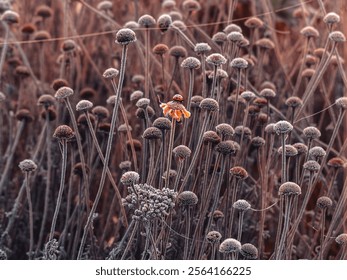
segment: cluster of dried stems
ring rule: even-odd
[[[232,1],[165,0],[151,1],[47,0],[33,1],[2,0],[0,6],[0,259],[228,259],[347,259],[347,113],[346,42],[347,1],[280,1],[281,5],[264,0]]]

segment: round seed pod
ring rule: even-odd
[[[276,123],[274,128],[275,128],[276,133],[279,134],[286,134],[293,130],[293,126],[287,121],[280,121]]]
[[[311,127],[306,127],[303,131],[303,135],[308,139],[317,139],[321,136],[321,132],[315,127],[309,126]]]
[[[336,98],[335,104],[341,109],[346,110],[347,108],[347,97],[342,97],[337,99]]]
[[[77,47],[76,42],[74,40],[68,39],[69,40],[64,40],[62,44],[61,45],[61,51],[66,52],[70,52],[74,51]]]
[[[61,87],[56,91],[55,96],[56,99],[61,100],[67,98],[75,93],[74,92],[70,87],[63,86],[65,87]]]
[[[21,29],[20,29],[23,34],[27,34],[28,35],[33,34],[36,30],[36,26],[34,24],[30,23],[26,23],[22,25]]]
[[[171,128],[171,122],[168,118],[164,117],[158,117],[158,118],[154,120],[153,125],[155,127],[161,130],[170,130]]]
[[[123,161],[119,164],[119,168],[122,170],[127,172],[128,171],[129,171],[132,165],[131,161]]]
[[[230,174],[236,178],[237,179],[241,180],[245,180],[248,176],[248,172],[242,167],[238,166],[235,166],[230,169]]]
[[[320,158],[325,156],[326,154],[325,150],[321,147],[317,146],[313,147],[309,150],[309,156],[315,158]]]
[[[266,113],[259,113],[256,118],[257,121],[260,126],[262,126],[266,125],[270,118]]]
[[[192,69],[196,69],[200,68],[201,64],[199,60],[200,59],[198,59],[194,57],[188,57],[186,58],[182,61],[181,66],[183,68]]]
[[[187,26],[185,24],[182,20],[175,20],[172,22],[172,26],[182,31],[183,32],[187,30]]]
[[[210,98],[205,98],[200,102],[200,106],[199,106],[202,110],[206,110],[211,112],[215,112],[219,110],[219,106],[218,102],[214,99]]]
[[[346,37],[345,36],[342,32],[338,31],[334,31],[330,33],[329,36],[328,36],[331,41],[339,43],[337,42],[344,42],[346,41]]]
[[[221,139],[216,132],[212,131],[207,131],[205,132],[204,132],[203,136],[203,140],[204,144],[211,143],[213,144],[211,145],[215,145],[221,142]]]
[[[346,167],[346,161],[340,157],[334,157],[330,159],[327,163],[328,166],[331,167],[338,169],[336,168],[342,168]]]
[[[119,73],[119,71],[117,69],[113,68],[109,68],[105,70],[103,74],[103,77],[107,79],[111,79],[116,77]]]
[[[240,254],[246,259],[257,259],[258,257],[258,250],[254,245],[249,243],[246,243],[241,246]]]
[[[324,16],[323,21],[328,24],[330,24],[339,23],[340,21],[340,16],[337,14],[333,12],[330,12],[328,13]]]
[[[345,233],[343,233],[339,235],[335,238],[335,242],[340,245],[346,245],[347,243],[347,234]]]
[[[285,156],[288,157],[293,157],[297,155],[298,153],[297,149],[294,146],[290,145],[285,145]],[[282,147],[280,147],[278,148],[278,152],[281,156],[283,154],[283,150]]]
[[[136,106],[139,108],[145,109],[149,106],[150,102],[150,99],[146,98],[141,98],[136,102]]]
[[[142,26],[146,28],[153,27],[155,24],[156,26],[156,20],[150,15],[146,14],[142,16],[138,19],[138,23],[141,27]]]
[[[234,131],[237,136],[241,137],[242,134],[242,130],[243,132],[244,139],[250,139],[252,135],[252,130],[251,132],[250,128],[242,126],[242,125],[235,127]]]
[[[328,197],[324,196],[318,198],[316,204],[318,208],[322,209],[326,209],[331,207],[333,203],[332,204],[332,200]]]
[[[183,145],[178,145],[180,146],[175,147],[172,152],[174,153],[175,157],[176,157],[180,160],[184,160],[190,157],[191,153],[191,151],[187,146]]]
[[[299,97],[295,97],[296,96],[292,97],[289,97],[285,102],[285,104],[289,107],[296,108],[300,106],[302,106],[303,102],[302,101]]]
[[[194,48],[194,50],[198,55],[205,54],[211,50],[211,47],[206,43],[197,43]]]
[[[205,238],[206,238],[207,242],[212,244],[219,243],[220,239],[221,241],[222,235],[217,231],[211,231],[209,232],[208,232]]]
[[[203,97],[199,95],[194,95],[196,96],[192,96],[191,101],[191,108],[200,108],[200,104],[203,99],[204,99]]]
[[[179,20],[183,20],[183,16],[182,13],[181,13],[178,11],[170,11],[169,14],[171,17],[173,21]]]
[[[16,119],[20,121],[30,122],[34,120],[34,116],[33,115],[29,110],[25,109],[19,109],[16,113]]]
[[[279,189],[279,195],[284,195],[282,196],[289,195],[299,195],[301,194],[301,190],[300,186],[293,182],[286,182],[282,184]]]
[[[80,92],[80,96],[82,100],[83,99],[89,100],[93,98],[97,95],[97,93],[94,89],[89,87],[87,87],[83,88]]]
[[[170,15],[168,14],[164,14],[160,16],[157,21],[158,26],[162,33],[166,32],[169,28],[172,23],[172,19]]]
[[[96,106],[92,109],[92,113],[100,120],[106,119],[108,118],[110,114],[107,108],[103,106]]]
[[[57,91],[59,89],[63,87],[68,87],[68,82],[64,79],[56,79],[52,82],[51,86],[53,89],[53,90]]]
[[[201,6],[199,2],[195,0],[185,0],[184,2],[183,0],[182,6],[183,10],[187,12],[191,12],[198,11],[201,9]]]
[[[74,133],[71,127],[70,127],[66,125],[61,125],[56,128],[54,133],[53,136],[55,138],[61,139],[68,140],[74,137]]]
[[[170,10],[175,8],[176,6],[176,2],[173,0],[164,0],[162,3],[162,7],[163,9],[167,9]]]
[[[219,248],[219,252],[227,254],[229,253],[238,252],[241,250],[241,244],[238,240],[231,238],[227,238],[229,239],[225,239],[220,245]]]
[[[16,67],[15,70],[15,74],[23,78],[28,77],[30,76],[30,72],[28,68],[26,66],[20,65]]]
[[[303,168],[311,172],[318,172],[319,168],[320,170],[320,164],[316,161],[312,160],[308,160],[310,161],[305,162],[303,166]]]
[[[242,92],[240,96],[248,102],[249,102],[257,96],[252,92],[250,91],[245,91],[243,92]]]
[[[242,211],[246,211],[250,209],[251,207],[251,206],[248,201],[241,199],[237,200],[237,201],[233,203],[233,207],[238,210]]]
[[[0,19],[10,25],[13,24],[19,23],[19,14],[13,11],[9,10],[7,10],[2,14]]]
[[[237,147],[233,144],[236,142],[229,140],[225,140],[227,141],[222,141],[216,145],[216,151],[220,153],[225,156],[228,155],[236,153],[237,149]]]
[[[55,105],[55,98],[52,96],[48,94],[44,94],[42,95],[38,98],[38,102],[37,104],[38,106],[42,106],[46,108],[47,110],[47,108]]]
[[[255,42],[255,45],[259,46],[261,48],[268,50],[270,50],[275,48],[275,44],[269,39],[267,38],[263,38],[258,40]]]
[[[37,165],[36,164],[33,160],[27,159],[24,160],[19,163],[19,168],[20,168],[22,172],[31,172],[36,170],[37,169]]]
[[[134,31],[128,28],[121,28],[116,34],[116,38],[115,42],[122,45],[128,45],[128,44],[136,41],[137,40],[136,35]]]
[[[77,120],[78,126],[88,126],[87,118],[85,114],[81,114],[78,118]],[[87,113],[88,117],[92,124],[93,126],[95,123],[95,119],[94,115],[93,115],[89,113]]]
[[[195,205],[198,203],[198,199],[197,195],[193,192],[189,191],[184,191],[177,195],[178,206],[179,205],[183,207],[186,207]]]
[[[139,99],[143,97],[144,95],[144,93],[142,91],[138,90],[134,91],[130,96],[130,101],[138,100]]]
[[[223,32],[219,32],[215,33],[212,37],[212,42],[213,40],[216,44],[221,46],[222,45],[226,42],[227,38],[227,35]]]
[[[268,103],[267,99],[259,97],[255,98],[253,101],[253,105],[254,105],[260,108],[265,107]]]
[[[238,42],[244,39],[244,37],[242,33],[237,31],[235,31],[228,33],[227,38],[230,41],[234,43]]]
[[[83,100],[79,101],[76,105],[76,111],[87,111],[93,107],[93,103],[88,100]]]
[[[245,24],[245,26],[251,29],[254,29],[263,27],[264,23],[262,20],[257,17],[251,17],[246,20],[244,24]]]
[[[298,155],[305,154],[307,154],[308,150],[308,148],[305,144],[301,143],[296,143],[292,145],[297,149]]]
[[[35,15],[38,16],[42,17],[43,18],[48,18],[52,16],[53,14],[53,9],[46,5],[39,5],[35,10]]]
[[[154,52],[152,53],[159,55],[164,55],[167,51],[168,53],[169,49],[167,45],[165,44],[159,43],[161,44],[158,44],[154,46],[152,51]]]
[[[313,69],[309,69],[311,68],[307,69],[306,69],[302,71],[302,75],[300,75],[304,78],[310,78],[315,74],[315,70]]]
[[[261,94],[259,95],[267,99],[272,99],[276,97],[276,94],[274,90],[269,88],[265,88],[261,90],[259,94]]]
[[[212,215],[214,220],[217,221],[224,218],[224,216],[223,212],[222,212],[219,210],[215,210]]]
[[[216,78],[220,80],[228,78],[228,76],[227,72],[222,69],[217,69],[216,76]],[[210,79],[213,79],[214,73],[214,71],[213,71],[209,74],[208,78]]]
[[[265,144],[265,139],[261,137],[257,136],[255,138],[254,136],[251,140],[251,144],[256,147],[258,148],[264,146]]]
[[[302,35],[308,38],[315,38],[319,37],[319,33],[318,30],[311,26],[307,26],[303,28],[302,28],[300,32]]]
[[[125,133],[129,132],[128,131],[128,130],[131,131],[132,131],[132,127],[130,126],[125,125],[127,124],[123,124],[119,125],[117,130],[120,132]]]
[[[141,119],[145,119],[146,117],[144,109],[140,108],[138,108],[135,113],[136,116]],[[149,119],[150,118],[155,114],[154,109],[150,106],[149,105],[146,109]]]
[[[120,180],[123,185],[128,186],[136,184],[139,182],[140,176],[137,172],[133,171],[129,171],[127,172],[126,172],[122,175]]]
[[[246,69],[248,67],[248,63],[245,59],[241,58],[235,58],[231,61],[230,65],[232,68],[239,69]]]
[[[226,26],[223,30],[224,33],[228,34],[235,31],[242,33],[242,28],[239,26],[235,24],[230,24]]]
[[[235,132],[234,131],[234,130],[231,125],[230,125],[226,123],[221,123],[216,126],[216,132],[224,137],[229,137],[233,136]]]
[[[39,30],[34,33],[33,39],[37,41],[42,41],[51,39],[51,36],[49,32],[45,30]]]
[[[169,49],[169,54],[174,57],[178,59],[178,58],[182,58],[187,56],[187,51],[184,47],[180,46],[174,46]]]
[[[137,22],[133,21],[129,21],[125,23],[124,28],[128,28],[129,29],[134,30],[139,28],[139,24]]]
[[[265,130],[265,132],[271,134],[275,134],[276,132],[275,128],[275,124],[273,123],[269,123],[271,124],[266,125]]]
[[[162,136],[161,130],[155,127],[148,127],[143,133],[142,137],[145,139],[149,140],[153,140],[160,139]]]
[[[243,48],[244,48],[248,47],[250,43],[248,39],[244,38],[243,39],[239,41],[236,43],[238,47]],[[248,62],[250,60],[244,59]],[[253,66],[252,64],[251,66]]]
[[[218,53],[214,53],[206,57],[206,61],[207,63],[212,65],[217,66],[224,64],[227,62],[227,59],[222,55]]]

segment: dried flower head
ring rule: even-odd
[[[191,151],[187,146],[183,145],[178,145],[180,146],[175,147],[172,152],[174,153],[175,157],[179,159],[180,160],[184,160],[190,157],[191,153]]]
[[[212,112],[218,111],[219,109],[219,105],[217,101],[215,99],[211,98],[205,98],[200,102],[200,106],[199,106],[202,110],[206,110]]]
[[[116,38],[115,42],[122,45],[128,45],[128,44],[136,41],[137,40],[136,35],[134,31],[128,28],[121,28],[116,34]]]
[[[335,104],[341,109],[346,110],[347,108],[347,97],[342,97],[337,99],[336,98]]]
[[[103,77],[107,79],[111,79],[116,77],[119,73],[119,71],[117,69],[113,68],[109,68],[105,70],[103,74]]]
[[[313,158],[314,159],[318,159],[324,157],[326,154],[325,150],[322,147],[318,146],[314,146],[316,147],[312,147],[309,151],[309,157]]]
[[[345,36],[342,32],[338,31],[334,31],[329,34],[329,39],[334,42],[338,43],[339,42],[344,42],[346,41],[346,37]]]
[[[197,43],[194,48],[194,50],[198,55],[205,54],[211,50],[211,46],[210,48],[209,44],[205,43]]]
[[[212,244],[219,243],[220,239],[221,241],[222,235],[217,231],[211,231],[207,233],[206,238],[207,242]]]
[[[232,24],[227,25],[223,30],[224,33],[229,34],[231,32],[237,31],[238,32],[242,33],[242,29],[241,27],[237,25],[232,23]]]
[[[294,146],[290,145],[285,145],[285,156],[288,157],[293,157],[297,155],[298,153],[297,149]],[[281,156],[283,154],[283,150],[282,147],[280,147],[278,148],[278,152]]]
[[[308,149],[307,145],[306,145],[302,143],[296,143],[292,145],[297,149],[298,155],[305,154],[307,154],[308,150]]]
[[[302,106],[303,103],[301,99],[298,97],[292,96],[294,97],[289,97],[285,102],[285,104],[289,107],[295,108],[301,106]]]
[[[332,24],[340,22],[340,16],[334,12],[330,12],[328,13],[324,16],[323,21],[328,24]]]
[[[33,160],[27,159],[24,160],[19,163],[19,168],[20,168],[22,172],[31,172],[36,170],[37,169],[37,165],[36,164]]]
[[[233,31],[229,33],[228,32],[227,39],[230,41],[234,43],[236,43],[244,39],[244,37],[242,33],[238,31]]]
[[[133,171],[127,171],[129,172],[125,172],[121,177],[121,180],[120,180],[122,184],[126,186],[130,186],[138,183],[140,178],[140,176],[137,172]]]
[[[206,57],[206,61],[207,63],[215,66],[219,66],[226,63],[227,61],[227,59],[222,55],[218,53],[214,53]]]
[[[225,239],[220,245],[219,248],[219,252],[226,254],[235,252],[239,252],[241,249],[241,244],[238,240],[231,238],[227,238],[229,239]]]
[[[277,134],[286,134],[293,130],[293,126],[287,121],[280,121],[275,124],[275,130]]]
[[[219,32],[215,33],[212,37],[212,41],[213,41],[218,45],[222,45],[226,42],[227,38],[227,37],[226,33],[222,32]]]
[[[163,33],[167,31],[172,23],[172,19],[170,15],[168,14],[164,14],[162,15],[158,18],[157,23],[159,28]]]
[[[242,167],[239,166],[235,166],[230,169],[230,174],[236,178],[236,179],[243,180],[247,178],[248,176],[248,172]]]
[[[265,144],[265,139],[261,137],[257,136],[255,138],[254,136],[251,140],[251,144],[255,147],[258,148],[264,146]]]
[[[221,123],[216,126],[216,132],[224,137],[230,137],[234,135],[234,130],[232,126],[226,123]]]
[[[148,127],[143,133],[142,137],[145,139],[149,140],[153,140],[160,139],[162,136],[161,130],[155,127]]]
[[[192,57],[188,57],[186,58],[182,61],[181,66],[183,68],[192,69],[196,69],[200,68],[201,64],[201,63],[198,58]]]
[[[79,101],[76,105],[76,111],[87,111],[93,107],[93,103],[88,100],[83,100]]]
[[[238,210],[242,211],[246,211],[250,209],[251,207],[250,203],[248,201],[241,199],[237,200],[237,201],[233,203],[233,207]]]
[[[174,57],[178,59],[178,58],[182,58],[187,56],[187,51],[184,47],[180,46],[174,46],[169,49],[169,54]]]
[[[320,164],[317,161],[313,160],[308,160],[308,161],[304,163],[303,168],[311,172],[318,172],[320,168]]]
[[[168,115],[173,119],[174,119],[179,122],[181,121],[183,115],[184,118],[189,118],[191,114],[189,111],[187,111],[181,101],[177,101],[178,96],[177,98],[176,96],[176,100],[169,101],[168,103],[161,103],[160,106],[163,110],[163,114],[166,116]],[[183,96],[182,99],[183,101]]]
[[[231,61],[230,65],[232,68],[241,69],[246,69],[248,67],[248,63],[245,59],[241,58],[235,58]]]
[[[160,43],[156,45],[153,48],[153,53],[158,55],[162,55],[169,51],[169,49],[167,45],[165,44]]]
[[[72,90],[70,87],[63,86],[65,87],[61,87],[56,91],[55,96],[56,99],[61,100],[69,97],[70,96],[74,94],[73,88]]]
[[[53,136],[55,138],[66,140],[68,140],[74,137],[74,133],[71,127],[70,127],[66,125],[61,125],[56,128],[54,133]]]
[[[152,27],[156,24],[156,20],[150,15],[146,14],[142,16],[138,19],[138,23],[141,27],[142,26],[146,28]]]
[[[246,243],[241,246],[240,254],[246,259],[253,259],[253,260],[258,258],[258,250],[254,245],[249,243]]]
[[[342,168],[346,167],[346,162],[343,158],[339,157],[334,157],[330,159],[327,163],[328,166],[335,168]]]
[[[264,24],[264,22],[260,19],[257,17],[251,17],[246,20],[244,24],[245,24],[245,26],[251,29],[259,28],[263,26]]]
[[[316,204],[318,208],[323,209],[330,208],[332,205],[333,204],[331,199],[329,197],[323,196],[318,198]]]
[[[19,22],[19,14],[13,11],[9,10],[7,10],[2,14],[0,19],[10,25],[13,24],[15,24]]]
[[[40,106],[42,106],[46,108],[47,110],[47,108],[55,105],[55,98],[52,96],[48,94],[45,94],[41,95],[38,99],[38,103],[36,103]]]
[[[194,192],[190,191],[184,191],[179,194],[178,193],[177,199],[178,205],[183,206],[183,207],[196,205],[198,202],[198,198],[196,194]]]
[[[318,30],[311,26],[307,26],[303,28],[302,28],[300,32],[302,35],[308,38],[315,38],[319,37],[319,33]]]
[[[132,165],[131,161],[123,161],[119,164],[119,168],[124,171],[129,171]]]
[[[170,130],[171,128],[171,122],[168,118],[164,117],[158,117],[158,118],[154,120],[153,125],[155,127],[156,127],[161,130]]]
[[[303,135],[308,139],[317,139],[321,136],[321,132],[316,127],[310,126],[311,127],[306,127],[303,131]]]
[[[96,106],[92,109],[92,113],[100,120],[102,120],[108,118],[110,114],[108,109],[106,107],[102,106]]]
[[[287,196],[288,195],[299,195],[301,194],[301,190],[300,186],[293,182],[286,182],[282,184],[279,189],[279,195]]]
[[[136,106],[139,108],[145,109],[149,106],[150,102],[150,99],[146,98],[141,98],[136,102]]]
[[[335,238],[336,243],[340,245],[346,245],[347,243],[347,234],[345,233],[343,233],[339,235]]]
[[[134,91],[133,93],[131,93],[130,97],[130,101],[134,101],[139,99],[143,97],[144,95],[144,93],[142,91],[138,90]]]
[[[16,113],[16,119],[20,121],[30,122],[34,120],[34,117],[32,113],[27,109],[22,108],[24,109],[19,109]]]
[[[256,97],[255,93],[254,93],[250,91],[246,91],[242,92],[240,96],[245,100],[248,102],[249,102]]]

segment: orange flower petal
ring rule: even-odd
[[[185,109],[183,109],[182,112],[185,118],[189,118],[191,115],[191,113]]]
[[[171,112],[169,111],[173,111],[167,106],[163,108],[163,113],[165,116]]]

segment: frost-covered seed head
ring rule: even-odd
[[[211,50],[211,47],[206,43],[197,43],[194,48],[194,50],[198,55],[205,54]]]
[[[132,185],[137,184],[140,178],[140,176],[137,172],[133,171],[130,171],[126,172],[122,175],[120,180],[123,185],[128,186]]]
[[[145,109],[149,106],[150,102],[150,99],[146,98],[141,98],[136,102],[136,106],[139,108]]]
[[[261,94],[259,95],[267,99],[271,99],[276,97],[276,94],[274,90],[269,88],[265,88],[261,90],[259,94]]]
[[[241,246],[240,254],[246,259],[257,259],[258,257],[258,250],[254,245],[249,243],[246,243]]]
[[[335,102],[336,105],[340,108],[344,110],[346,110],[347,108],[347,97],[340,97],[342,98],[338,98]]]
[[[132,165],[131,161],[123,161],[119,164],[119,168],[124,171],[129,171],[129,169],[130,169]]]
[[[133,93],[131,93],[130,97],[130,101],[134,101],[139,99],[143,97],[144,95],[144,93],[142,91],[138,90],[134,91]]]
[[[158,26],[161,31],[162,32],[166,32],[169,28],[172,23],[172,19],[170,15],[168,14],[164,14],[162,15],[158,18],[157,23]]]
[[[311,172],[318,172],[318,171],[320,168],[320,164],[316,161],[312,160],[308,160],[308,161],[304,163],[303,168]]]
[[[215,66],[219,66],[226,63],[227,61],[227,59],[222,55],[218,53],[214,53],[206,57],[206,61],[207,63]]]
[[[219,106],[218,102],[214,99],[210,98],[205,98],[200,102],[200,106],[199,106],[202,110],[206,110],[212,112],[218,111],[219,110]]]
[[[287,121],[280,121],[275,124],[275,130],[277,134],[286,134],[293,130],[293,126]]]
[[[199,60],[200,59],[198,59],[194,57],[188,57],[184,59],[181,64],[181,67],[184,68],[192,69],[196,69],[200,68],[201,64]]]
[[[187,146],[183,145],[179,145],[173,149],[173,152],[175,156],[176,157],[180,160],[184,160],[190,157],[191,153],[191,151]]]
[[[343,233],[339,235],[335,238],[336,243],[340,245],[346,245],[347,243],[347,234],[345,233]]]
[[[319,33],[318,30],[311,26],[307,26],[303,28],[302,28],[300,32],[302,35],[308,38],[315,38],[319,37]]]
[[[253,92],[249,91],[246,91],[242,92],[240,96],[248,102],[255,98],[256,96]]]
[[[146,14],[142,16],[138,19],[138,23],[141,27],[142,26],[146,28],[152,27],[156,24],[156,20],[150,15]]]
[[[53,135],[54,138],[63,139],[68,140],[66,139],[70,139],[74,137],[74,133],[70,126],[65,125],[61,125],[57,127]]]
[[[103,74],[103,77],[107,79],[111,79],[116,77],[119,73],[119,71],[117,69],[113,68],[109,68],[105,70]]]
[[[321,147],[317,146],[313,147],[309,150],[309,157],[316,159],[324,157],[326,154],[325,150]]]
[[[248,19],[244,22],[245,26],[251,29],[259,28],[263,26],[264,24],[264,22],[260,19],[257,17],[252,17]]]
[[[298,153],[297,149],[294,146],[290,145],[285,145],[285,156],[288,157],[293,157],[297,155]],[[282,147],[280,147],[278,148],[278,152],[281,156],[283,154],[283,150]]]
[[[183,206],[183,207],[196,205],[198,202],[198,198],[194,192],[190,191],[184,191],[177,195],[177,197],[178,205]]]
[[[37,169],[37,165],[36,164],[33,160],[27,159],[24,160],[19,163],[19,168],[20,168],[22,172],[31,172],[36,170]]]
[[[326,209],[331,207],[333,203],[332,204],[332,200],[329,197],[325,196],[323,196],[318,198],[316,204],[318,208],[322,209]]]
[[[59,100],[67,98],[75,93],[74,92],[70,87],[62,87],[58,89],[55,94],[55,98]]]
[[[150,140],[161,139],[162,135],[161,130],[155,127],[148,127],[143,133],[142,138]]]
[[[303,135],[308,139],[317,139],[321,136],[321,132],[316,127],[310,126],[311,127],[306,127],[303,131]]]
[[[248,67],[248,63],[245,59],[241,58],[235,58],[231,61],[230,65],[232,68],[241,69],[246,69]]]
[[[237,31],[234,31],[229,33],[228,32],[227,39],[230,41],[235,43],[244,39],[244,37],[242,33]]]
[[[93,107],[93,103],[88,100],[83,100],[79,101],[76,105],[76,111],[86,111],[92,108]]]
[[[338,31],[334,31],[329,34],[329,39],[334,42],[344,42],[346,41],[346,37],[345,36],[342,32]]]
[[[279,195],[284,195],[282,196],[291,195],[299,195],[301,194],[301,190],[300,186],[293,182],[286,182],[282,184],[279,189]]]
[[[116,38],[115,42],[122,45],[127,45],[131,43],[136,41],[137,40],[136,35],[134,31],[128,28],[121,28],[116,34]]]
[[[228,34],[235,31],[242,33],[242,28],[239,26],[235,24],[230,24],[223,29],[224,33]]]
[[[332,24],[340,22],[340,16],[337,14],[333,12],[330,12],[328,13],[324,16],[323,21],[328,24]]]
[[[219,242],[221,239],[222,235],[217,231],[211,231],[207,233],[206,238],[207,242],[212,244],[219,243]]]
[[[242,211],[246,211],[250,209],[251,207],[251,206],[248,201],[241,199],[237,200],[237,201],[233,203],[233,207],[238,210]]]
[[[238,252],[241,250],[241,244],[238,240],[231,238],[227,238],[229,239],[225,239],[220,245],[219,248],[219,252],[227,254],[229,253]]]
[[[227,35],[223,32],[219,32],[215,33],[212,37],[212,42],[213,40],[216,44],[220,45],[222,45],[226,42],[227,38]]]

